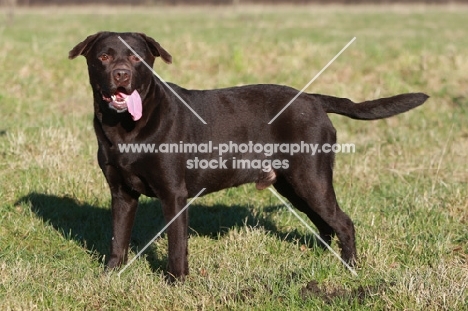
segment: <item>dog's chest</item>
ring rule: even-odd
[[[154,158],[154,155],[149,155],[144,153],[134,152],[124,152],[118,148],[113,147],[109,149],[109,154],[108,161],[110,165],[116,169],[121,180],[125,184],[131,189],[147,196],[155,196],[154,189],[155,186],[154,181],[154,177],[152,177],[155,173],[157,159]],[[152,181],[152,184],[149,184],[148,181]]]

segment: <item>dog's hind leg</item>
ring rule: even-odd
[[[335,232],[338,237],[341,250],[342,259],[350,265],[354,265],[356,260],[355,232],[353,223],[349,217],[340,208],[337,202],[331,179],[331,166],[330,171],[326,173],[322,172],[321,176],[316,176],[312,173],[309,179],[304,179],[304,176],[292,176],[288,182],[297,195],[289,195],[289,199],[300,210],[306,213],[311,220],[316,225],[320,232],[320,234],[325,240],[328,243]],[[287,187],[278,185],[278,189],[282,189],[282,193],[286,193]]]
[[[355,235],[354,226],[351,220],[340,208],[336,199],[333,183],[333,177],[334,155],[332,152],[320,152],[312,156],[301,154],[296,155],[290,158],[290,170],[278,173],[278,179],[284,178],[286,183],[293,189],[296,196],[300,198],[300,201],[291,194],[293,200],[298,201],[297,208],[305,212],[316,225],[321,232],[320,233],[330,240],[334,231],[337,235],[341,248],[341,253],[342,259],[351,265],[355,263],[356,258]],[[336,142],[336,131],[329,123],[322,126],[313,128],[308,135],[310,141],[319,141],[323,147],[325,143],[332,145]],[[288,188],[282,184],[278,184],[278,188],[287,193]]]
[[[307,207],[302,206],[301,208],[311,210],[305,212],[312,221],[320,224],[323,229],[328,227],[319,223],[323,221],[333,230],[328,229],[325,234],[330,233],[334,231],[338,237],[341,248],[342,259],[352,266],[355,262],[356,258],[355,233],[353,222],[340,208],[336,199],[335,192],[332,184],[333,154],[326,154],[322,153],[312,160],[308,161],[298,161],[297,169],[291,174],[287,176],[287,180],[299,198],[306,202]]]
[[[300,211],[306,214],[311,221],[312,221],[319,231],[320,237],[330,246],[332,239],[335,235],[335,232],[331,226],[326,222],[312,209],[309,206],[302,198],[297,195],[293,187],[288,183],[284,177],[280,177],[274,184],[275,189],[283,196],[288,199],[291,204]],[[317,245],[325,249],[325,245],[323,245],[321,241],[317,241]]]

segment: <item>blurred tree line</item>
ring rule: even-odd
[[[194,5],[202,4],[221,5],[226,5],[247,3],[254,4],[323,4],[332,3],[355,4],[379,4],[402,3],[421,3],[436,4],[459,3],[468,3],[468,0],[384,0],[333,0],[329,1],[325,0],[0,0],[0,4],[15,4],[21,6],[61,5],[99,4],[128,5],[153,5],[157,4],[172,5],[181,5],[185,4]]]

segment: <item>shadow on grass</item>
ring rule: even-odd
[[[38,193],[32,193],[20,199],[17,203],[25,203],[30,205],[33,212],[42,219],[44,223],[50,225],[67,239],[74,240],[86,249],[95,254],[102,260],[104,256],[108,257],[111,234],[111,213],[109,208],[89,204],[70,197],[62,197]],[[249,207],[238,205],[209,205],[192,204],[189,209],[189,236],[206,236],[214,239],[218,239],[223,236],[233,228],[246,226],[261,226],[280,239],[291,242],[302,240],[308,241],[309,246],[313,246],[315,242],[300,233],[296,230],[288,232],[284,232],[278,229],[274,222],[268,218],[257,216]],[[145,246],[161,229],[165,225],[159,200],[142,200],[139,204],[132,234],[130,246],[133,252],[137,252]],[[153,249],[149,248],[145,252],[146,257],[153,271],[166,268],[167,259],[160,256]],[[276,206],[265,207],[264,211],[273,211]]]

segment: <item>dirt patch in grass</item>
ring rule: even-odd
[[[337,299],[344,300],[350,302],[357,300],[359,304],[363,304],[366,299],[372,296],[382,294],[387,286],[387,284],[383,283],[378,284],[374,285],[360,285],[356,288],[351,289],[347,289],[341,286],[320,286],[316,279],[308,282],[305,286],[301,288],[300,295],[303,300],[307,300],[315,297],[323,300],[328,304],[330,304]]]

